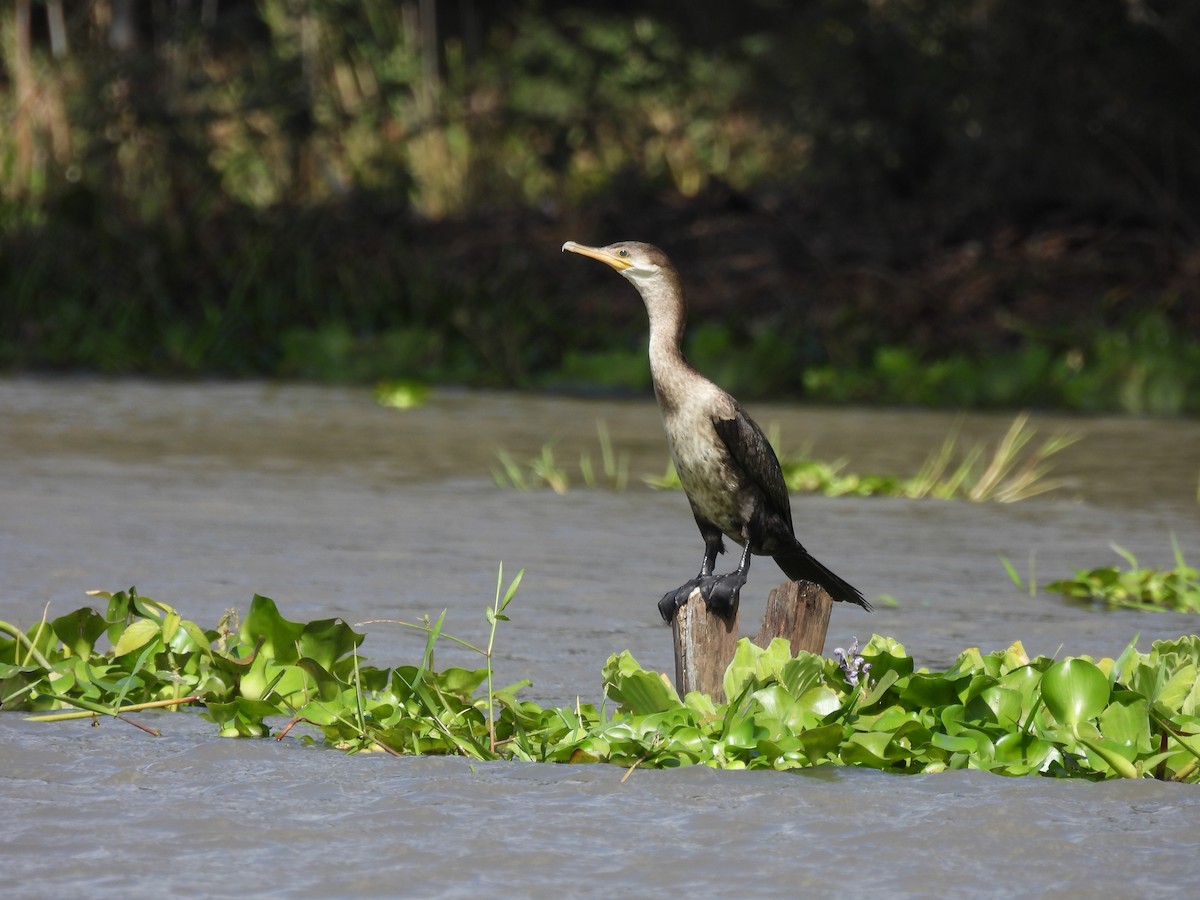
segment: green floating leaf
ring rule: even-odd
[[[994,759],[1009,774],[1018,775],[1038,771],[1050,757],[1054,746],[1047,741],[1019,732],[1009,732],[998,737],[994,744]]]
[[[309,675],[316,686],[319,699],[324,702],[332,702],[340,697],[345,686],[316,660],[308,657],[302,657],[294,664]]]
[[[1068,658],[1055,663],[1043,674],[1041,682],[1042,697],[1048,708],[1057,721],[1066,725],[1074,726],[1098,717],[1108,704],[1111,692],[1107,676],[1095,664],[1080,658]]]
[[[805,754],[812,763],[823,760],[830,756],[841,745],[844,735],[844,730],[841,725],[831,724],[805,730],[798,735]]]
[[[734,656],[725,671],[723,681],[723,689],[727,698],[733,698],[739,696],[748,682],[756,675],[758,659],[766,651],[746,639],[740,639],[736,645]]]
[[[610,657],[604,668],[604,678],[608,695],[617,702],[624,711],[637,715],[643,715],[662,712],[682,705],[677,693],[672,685],[660,674],[642,670],[628,650]]]
[[[240,634],[242,640],[249,645],[255,645],[260,637],[264,640],[260,651],[279,664],[294,663],[300,656],[297,643],[305,627],[302,623],[292,622],[283,618],[272,599],[256,594],[242,623]]]
[[[841,758],[843,762],[873,768],[887,768],[893,764],[886,753],[892,741],[892,735],[885,732],[860,732],[851,735],[841,746]]]
[[[1122,746],[1133,749],[1140,753],[1148,753],[1152,750],[1148,700],[1135,692],[1121,690],[1113,693],[1112,701],[1100,715],[1098,722],[1101,733],[1106,738]]]
[[[124,630],[113,651],[114,657],[121,657],[142,647],[161,634],[161,626],[157,621],[150,619],[140,619],[135,621]]]
[[[487,679],[487,669],[483,668],[471,670],[457,667],[449,667],[436,675],[436,683],[439,690],[445,694],[457,697],[465,701],[470,701],[473,693]],[[511,698],[517,689],[528,685],[529,681],[523,681],[495,692],[496,697],[505,694]]]
[[[365,636],[352,630],[350,626],[340,619],[333,618],[315,621],[303,625],[297,640],[300,654],[316,661],[325,668],[332,670],[337,662],[347,656],[363,642]]]
[[[185,653],[200,652],[207,655],[211,644],[209,638],[197,624],[189,620],[181,620],[179,628],[170,643],[171,650],[177,653]]]
[[[76,656],[85,658],[91,654],[96,640],[105,632],[108,624],[94,609],[82,608],[55,619],[50,624],[55,636]]]
[[[907,704],[926,707],[943,707],[958,703],[959,699],[955,680],[948,679],[945,675],[936,675],[922,672],[913,674],[900,694],[900,699]]]
[[[206,702],[207,711],[204,715],[218,725],[222,736],[255,737],[268,736],[270,729],[264,721],[266,717],[279,714],[277,707],[265,701],[241,697],[229,703],[217,702]]]
[[[378,403],[384,406],[403,410],[415,408],[422,406],[426,403],[431,392],[431,388],[425,383],[407,379],[392,381],[383,381],[378,383],[375,388],[375,396]]]

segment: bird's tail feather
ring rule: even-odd
[[[798,543],[795,548],[783,552],[773,557],[788,578],[794,581],[808,581],[818,584],[826,590],[834,601],[855,603],[870,612],[873,608],[860,591],[838,576],[813,557]]]

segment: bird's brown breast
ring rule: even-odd
[[[679,399],[676,406],[660,404],[670,452],[682,486],[695,512],[718,527],[730,538],[740,543],[743,539],[743,530],[753,510],[756,497],[749,496],[745,486],[726,447],[713,425],[713,412],[721,408],[725,394],[710,384],[711,390],[693,391]]]

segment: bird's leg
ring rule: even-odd
[[[742,556],[737,569],[725,575],[713,576],[701,580],[700,590],[710,612],[731,622],[738,611],[740,600],[740,590],[746,583],[751,558],[750,541],[747,536]]]
[[[724,552],[723,540],[719,534],[714,538],[706,538],[705,543],[705,551],[700,572],[698,578],[703,578],[711,576],[715,567],[716,558],[718,554]]]
[[[658,603],[658,608],[663,619],[670,625],[677,610],[686,604],[693,590],[700,589],[703,597],[706,584],[711,581],[717,555],[725,550],[720,531],[702,531],[705,542],[705,551],[700,572],[696,578],[690,580],[674,590],[667,592]]]

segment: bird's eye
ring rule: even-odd
[[[629,255],[629,251],[622,249],[618,252],[618,256],[622,258],[627,258]]]

